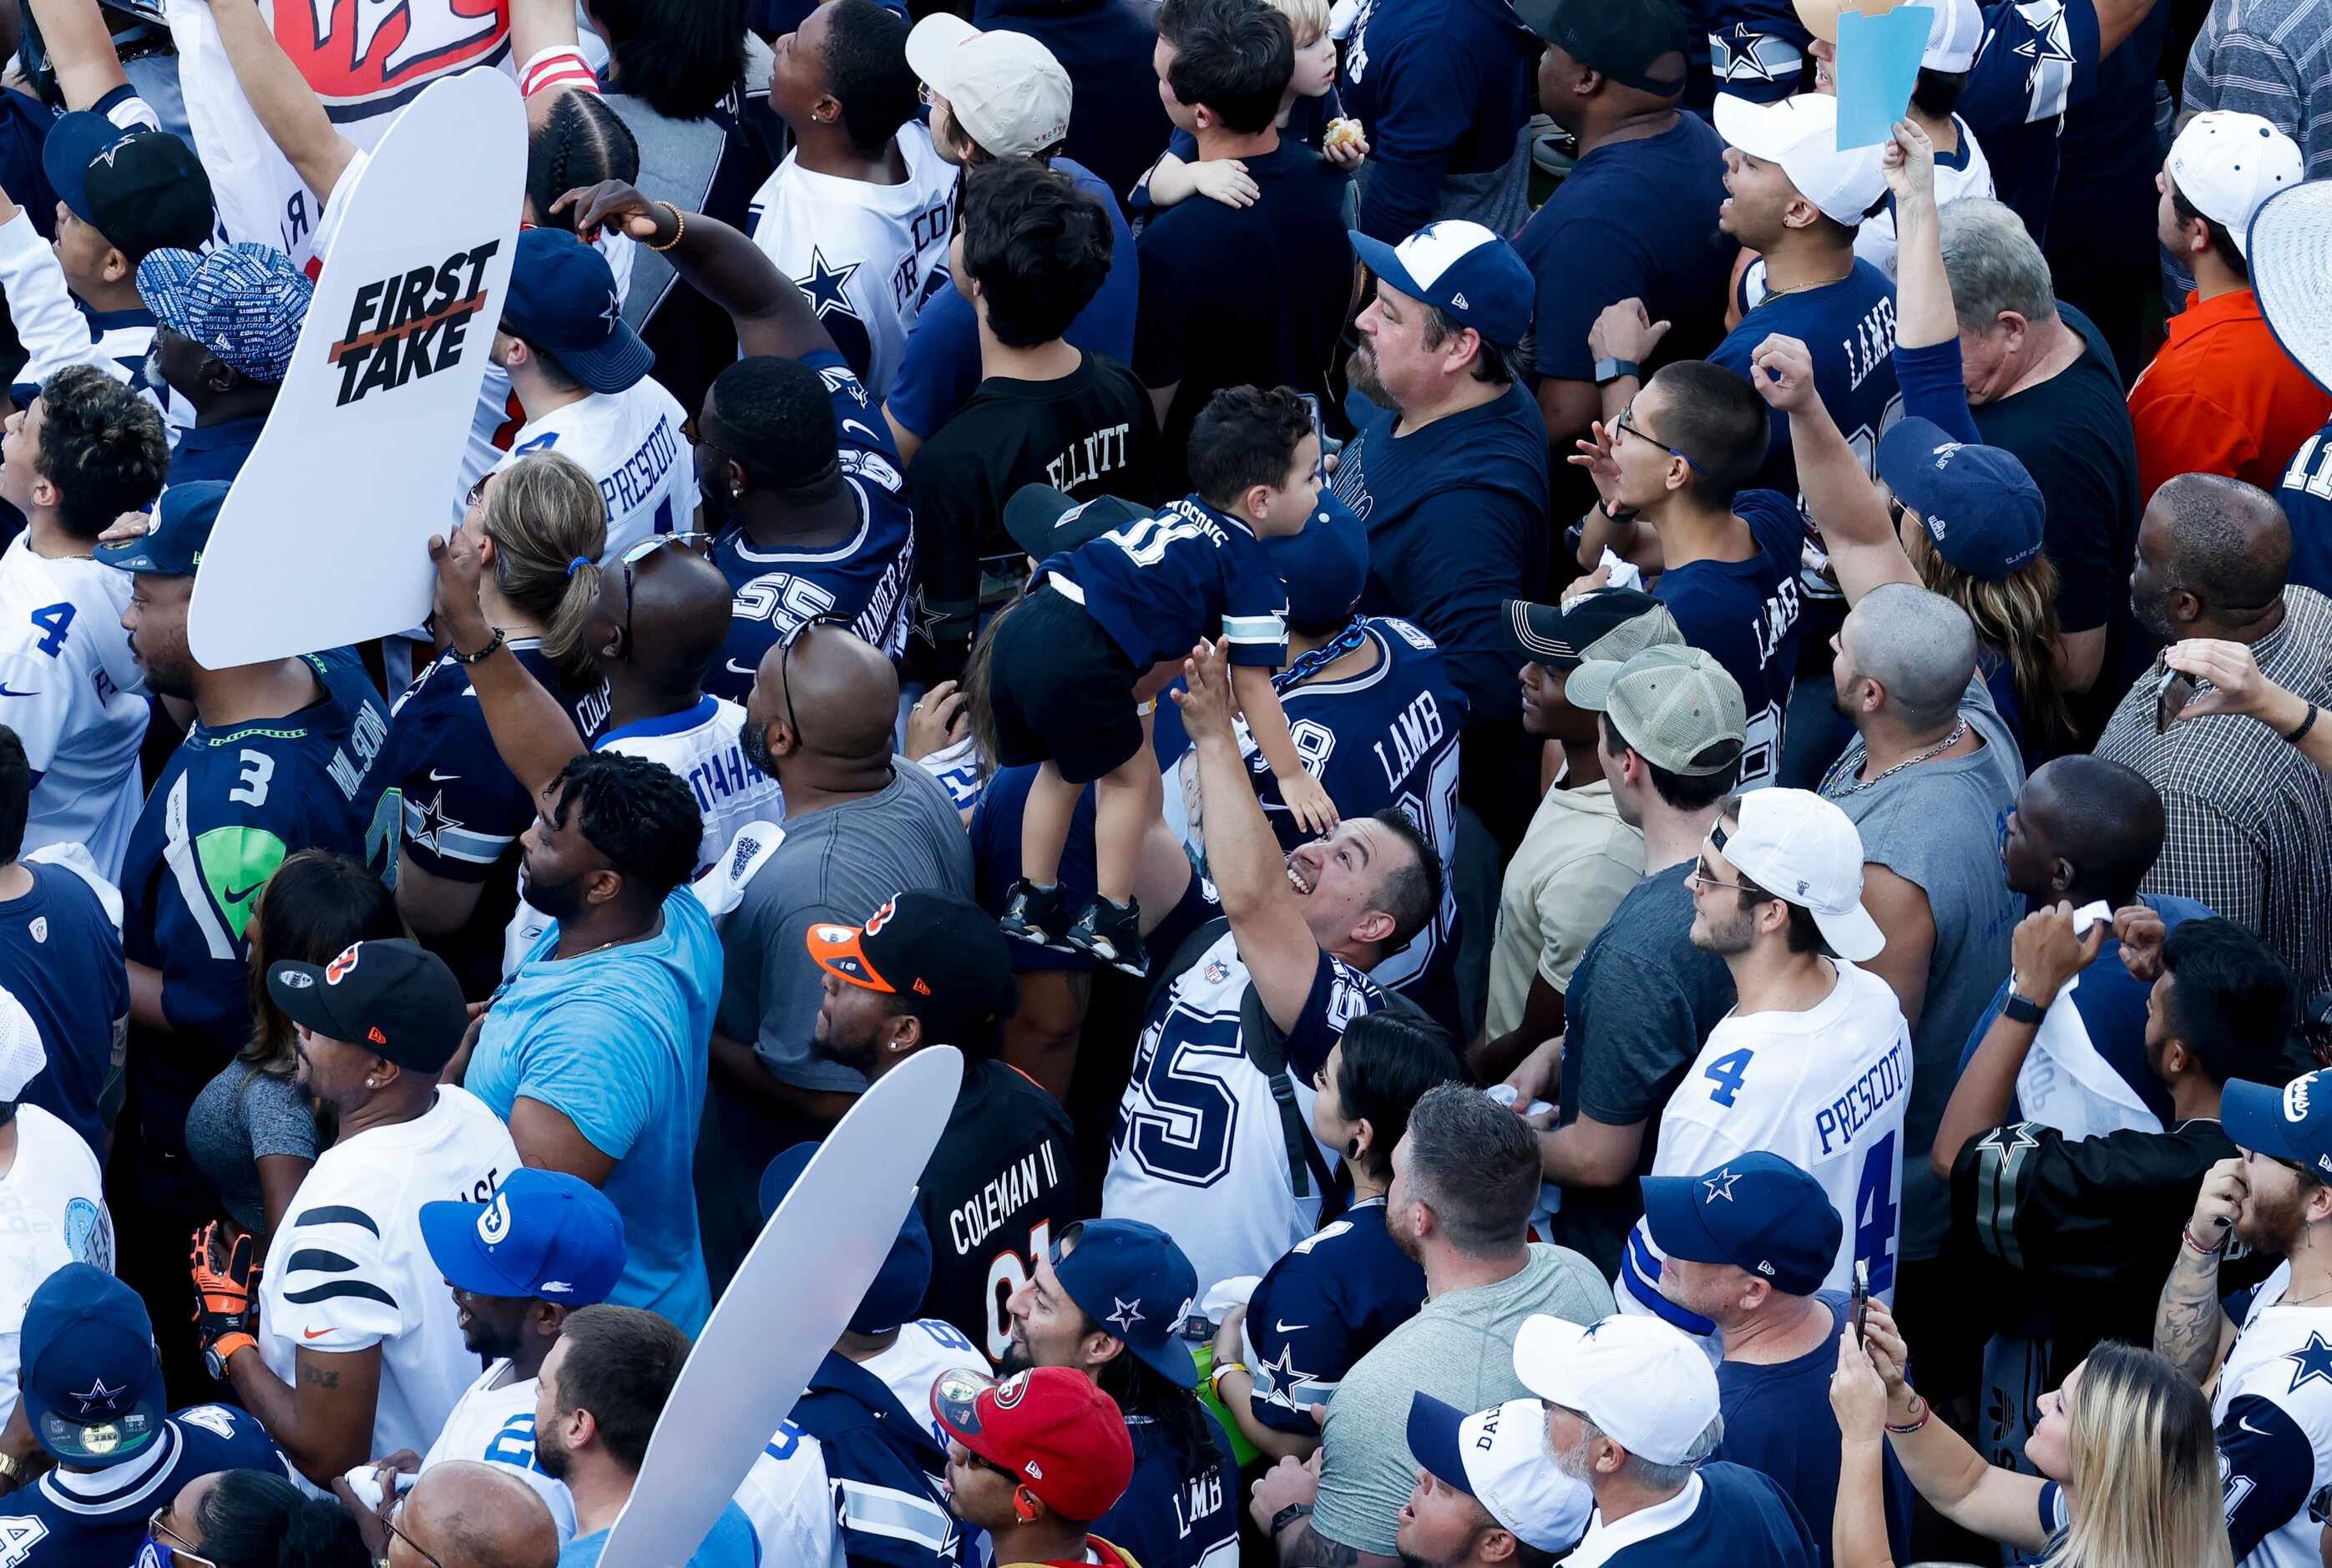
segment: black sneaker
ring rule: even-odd
[[[1140,934],[1138,901],[1131,899],[1122,904],[1097,895],[1066,935],[1071,949],[1086,952],[1124,972],[1140,979],[1147,974],[1150,961]]]
[[[1040,887],[1022,877],[1015,882],[1008,894],[1006,912],[999,920],[999,929],[1008,937],[1064,952],[1077,951],[1065,940],[1068,921],[1058,884]]]

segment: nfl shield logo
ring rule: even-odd
[[[29,931],[36,943],[44,943],[48,933],[48,923],[45,916],[36,916],[29,923]]]

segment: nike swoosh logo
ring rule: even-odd
[[[249,899],[264,883],[252,884],[241,890],[228,891],[225,894],[225,901],[230,904],[240,904]]]
[[[727,669],[731,673],[751,679],[757,677],[757,668],[740,665],[733,658],[726,661]]]
[[[2239,1428],[2243,1430],[2260,1436],[2268,1436],[2264,1429],[2252,1426],[2248,1420],[2248,1416],[2239,1418]]]
[[[1275,1333],[1283,1334],[1308,1328],[1309,1324],[1287,1324],[1283,1322],[1276,1322],[1274,1328]]]
[[[433,783],[440,783],[459,780],[460,775],[442,773],[433,768],[428,771],[428,780]]]
[[[24,697],[40,694],[38,690],[29,691],[16,691],[6,686],[5,683],[0,683],[0,696]]]
[[[330,1333],[331,1329],[328,1327],[323,1329],[302,1329],[303,1339],[311,1340],[322,1336]]]

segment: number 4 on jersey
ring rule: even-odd
[[[46,633],[36,645],[42,653],[53,658],[59,656],[64,645],[69,628],[76,614],[76,607],[72,602],[59,602],[36,608],[30,612],[30,622]]]

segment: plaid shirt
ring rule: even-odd
[[[2096,756],[2132,767],[2153,783],[2165,805],[2168,827],[2165,847],[2142,890],[2193,898],[2260,935],[2301,980],[2304,1000],[2332,986],[2332,781],[2271,728],[2248,717],[2208,716],[2158,727],[2159,701],[2174,673],[2158,658],[2118,704],[2095,748]],[[2318,704],[2332,703],[2332,598],[2297,586],[2286,588],[2284,622],[2251,649],[2267,676]]]

